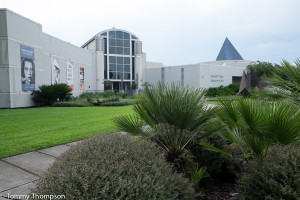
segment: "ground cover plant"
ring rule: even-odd
[[[127,93],[122,92],[118,92],[116,93],[111,90],[107,90],[109,91],[101,92],[94,92],[96,93],[90,92],[85,92],[78,96],[80,97],[72,97],[69,101],[59,102],[55,102],[51,105],[54,107],[76,107],[97,106],[123,106],[132,105],[133,101],[134,101],[133,97],[128,96]]]
[[[111,121],[112,116],[122,113],[132,113],[132,106],[126,106],[124,107],[93,107],[71,108],[56,108],[52,107],[38,108],[14,109],[0,109],[0,158],[11,156],[44,148],[70,142],[82,139],[95,134],[107,132],[112,132],[116,130]]]
[[[156,145],[147,141],[136,141],[131,137],[118,134],[102,134],[90,138],[78,145],[72,148],[66,153],[61,156],[41,179],[37,182],[37,187],[33,192],[37,194],[62,194],[66,195],[66,199],[148,199],[190,200],[195,198],[195,193],[193,186],[187,179],[178,174],[174,174],[169,164],[164,160],[162,152]]]
[[[294,200],[298,200],[300,196],[300,145],[276,146],[272,147],[270,153],[263,159],[255,159],[248,162],[244,167],[243,172],[240,176],[239,181],[240,191],[240,195],[241,199],[250,200],[254,199],[259,200],[270,200],[277,199]]]

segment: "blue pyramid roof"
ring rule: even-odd
[[[228,39],[227,36],[218,55],[216,61],[221,60],[244,60],[239,53],[231,43]]]

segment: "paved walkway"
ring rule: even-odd
[[[76,144],[80,142],[75,142],[57,146],[35,151],[2,159],[0,161],[0,200],[7,200],[9,196],[12,197],[11,195],[23,195],[30,194],[32,188],[34,188],[36,182],[43,173],[54,163],[55,159],[72,146],[76,145]]]

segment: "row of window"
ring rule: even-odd
[[[115,72],[109,72],[109,78],[112,79],[126,80],[130,80],[130,73]]]
[[[113,71],[124,72],[130,72],[130,65],[123,65],[109,64],[109,71]]]
[[[124,57],[114,56],[110,56],[109,58],[109,62],[110,64],[114,63],[117,64],[130,64],[130,57]]]
[[[130,55],[130,48],[118,47],[111,47],[110,45],[109,49],[109,53],[112,54],[117,54],[126,55]]]
[[[119,39],[109,39],[109,46],[115,46],[126,47],[130,47],[130,40],[128,39],[129,40],[125,39],[127,40]]]

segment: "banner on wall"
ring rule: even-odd
[[[59,84],[60,82],[60,73],[61,69],[58,63],[56,58],[55,57],[51,57],[52,69],[52,84]]]
[[[67,83],[70,87],[73,91],[74,90],[73,75],[73,62],[71,61],[67,61]]]
[[[34,49],[30,47],[22,45],[20,45],[21,64],[21,77],[22,87],[22,91],[34,91],[35,89],[35,64]]]
[[[79,78],[80,86],[80,90],[84,90],[85,89],[84,84],[84,65],[82,64],[80,64]]]

